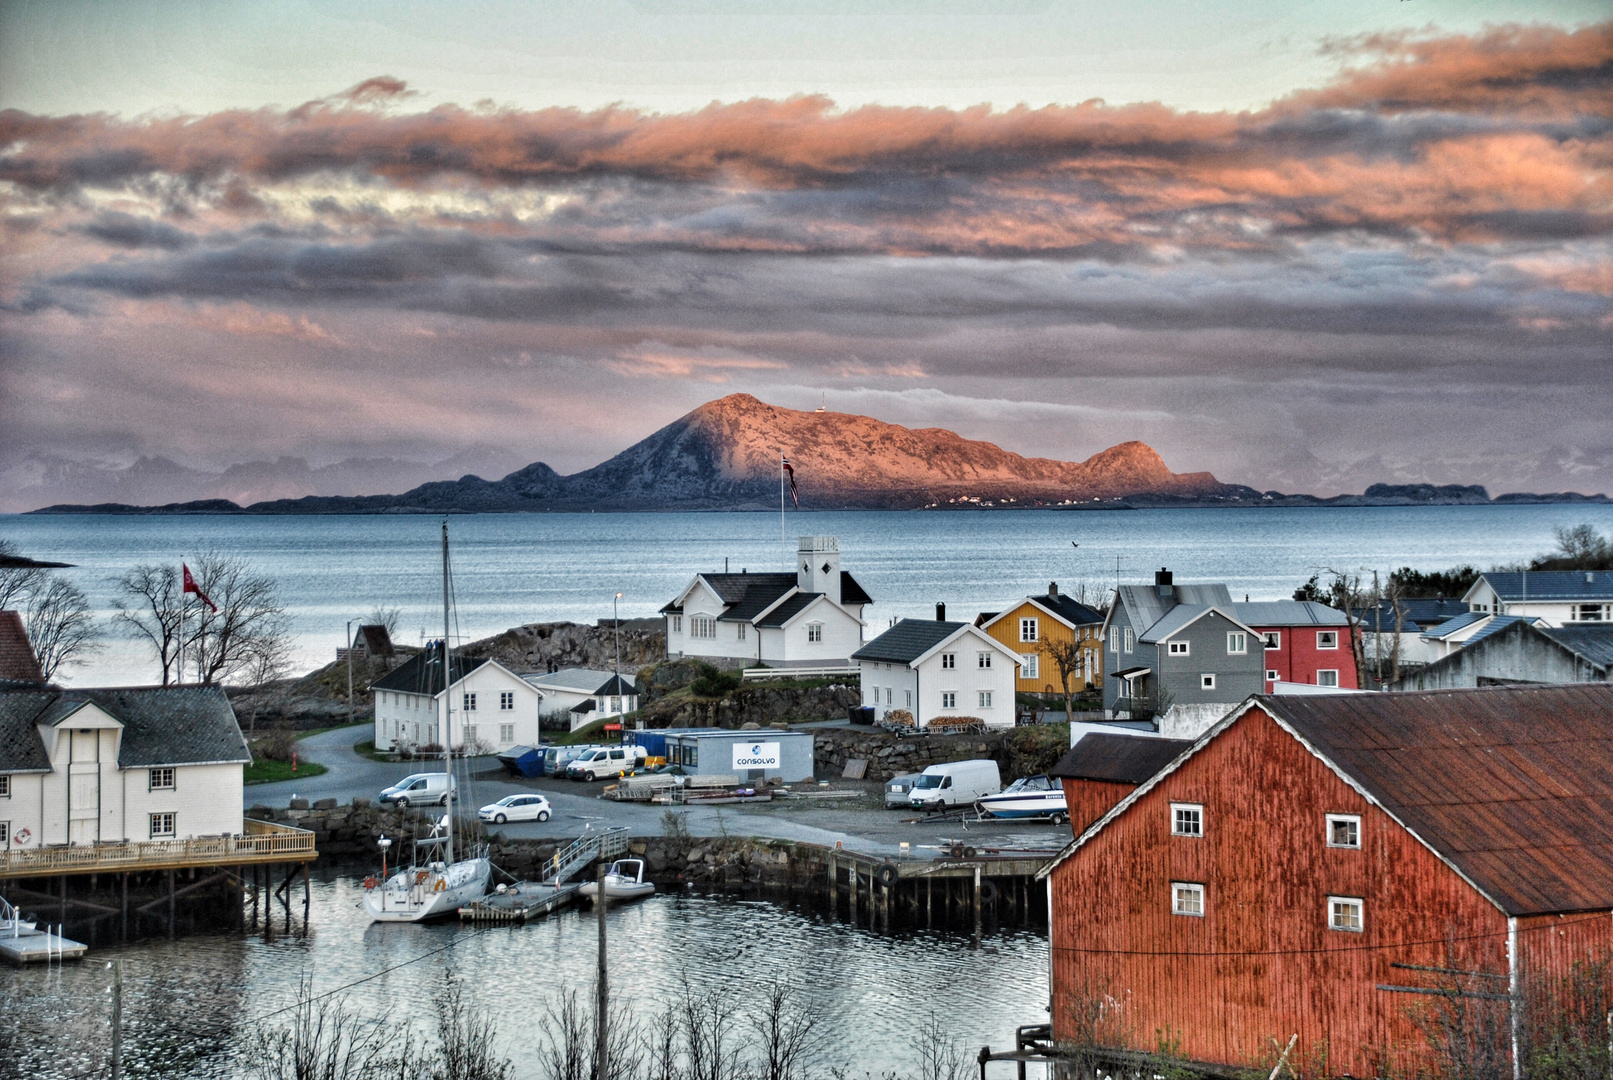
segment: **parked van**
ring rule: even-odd
[[[903,774],[894,777],[886,783],[884,800],[886,808],[908,809],[911,805],[911,792],[920,774]]]
[[[928,766],[919,776],[910,794],[910,804],[913,808],[931,811],[950,807],[971,805],[978,799],[1001,791],[1000,773],[996,762],[987,758]]]
[[[544,775],[556,777],[566,777],[569,764],[584,754],[602,748],[597,745],[563,745],[544,747]]]
[[[645,761],[647,754],[643,746],[619,746],[605,747],[591,750],[572,761],[567,767],[567,775],[572,778],[591,781],[606,777],[614,777],[638,767]]]
[[[411,775],[382,791],[379,798],[382,804],[393,804],[403,807],[427,805],[447,805],[450,789],[457,795],[457,785],[450,786],[451,777],[441,771]]]

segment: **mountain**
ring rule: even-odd
[[[572,510],[754,509],[777,506],[780,447],[788,454],[799,479],[803,506],[814,508],[913,508],[937,505],[1033,505],[1139,496],[1182,500],[1215,499],[1234,490],[1207,473],[1173,474],[1154,450],[1139,441],[1120,444],[1079,463],[1027,457],[938,428],[909,429],[864,416],[831,412],[803,412],[770,406],[747,394],[737,394],[707,403],[592,469],[564,477],[540,461],[492,482],[475,476],[423,484],[400,495],[282,498],[252,503],[249,512],[270,513]],[[47,507],[46,512],[88,511],[83,505]],[[218,503],[210,503],[196,511],[218,512]],[[186,509],[182,506],[163,506],[167,513]]]

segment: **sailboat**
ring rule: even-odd
[[[427,837],[415,839],[412,864],[388,876],[384,868],[380,877],[366,878],[363,905],[373,922],[419,922],[455,914],[459,907],[486,896],[492,871],[486,844],[472,845],[467,858],[456,859],[453,813],[454,809],[452,767],[451,706],[450,591],[448,526],[445,520],[442,529],[444,635],[441,649],[443,684],[443,735],[444,769],[450,794],[443,819],[435,823]]]

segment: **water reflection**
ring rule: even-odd
[[[328,872],[314,878],[312,927],[306,935],[221,934],[100,948],[77,967],[0,972],[0,1076],[68,1079],[104,1075],[110,1036],[109,959],[124,961],[125,1069],[130,1077],[233,1077],[245,1075],[244,1049],[255,1026],[283,1024],[305,976],[317,993],[347,986],[350,1008],[367,1017],[414,1021],[424,1031],[433,1023],[433,997],[446,970],[463,977],[467,1002],[491,1014],[519,1078],[536,1077],[534,1018],[544,999],[570,988],[588,996],[593,982],[595,931],[590,910],[570,911],[526,927],[372,925],[364,921],[357,878]],[[911,1068],[911,1029],[933,1011],[967,1048],[1010,1043],[1014,1026],[1046,1020],[1048,947],[1039,930],[989,932],[975,951],[966,932],[916,931],[885,935],[841,922],[806,907],[688,893],[662,896],[610,912],[609,927],[613,1009],[627,1015],[659,1005],[678,993],[684,975],[697,987],[726,987],[742,994],[746,985],[775,976],[792,981],[821,1000],[828,1017],[827,1061],[851,1064],[856,1072]]]

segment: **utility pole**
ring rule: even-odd
[[[617,682],[615,689],[620,690],[620,638],[619,601],[624,594],[618,591],[613,599],[613,616],[615,627],[615,674]]]
[[[110,1074],[112,1080],[121,1080],[122,1062],[122,993],[121,960],[115,960],[110,963],[113,972],[112,993],[112,1013],[111,1032],[112,1040]]]
[[[597,891],[595,897],[597,920],[598,942],[596,1003],[596,1039],[594,1080],[608,1080],[608,1003],[606,909],[606,879],[607,867],[602,858],[597,869]]]
[[[348,723],[350,727],[354,722],[354,705],[353,700],[354,694],[353,671],[353,620],[348,620],[347,625],[347,651],[346,649]]]

